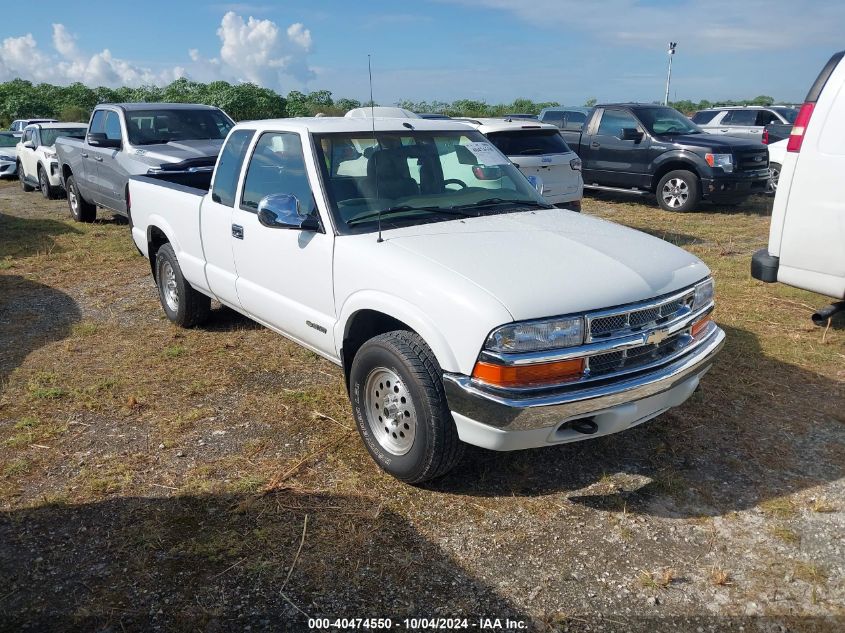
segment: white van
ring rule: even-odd
[[[765,282],[779,282],[842,300],[845,294],[845,162],[845,50],[834,55],[819,74],[797,116],[781,167],[772,215],[768,247],[755,253],[752,259],[752,277]],[[814,322],[823,323],[836,312],[845,309],[845,302],[840,301],[814,314]]]

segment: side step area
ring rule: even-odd
[[[603,186],[595,184],[588,184],[584,183],[584,188],[594,190],[605,191],[617,193],[622,193],[636,195],[653,195],[651,192],[638,189],[630,188],[617,187]]]

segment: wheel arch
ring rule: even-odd
[[[147,253],[150,264],[152,275],[155,280],[156,276],[156,258],[158,250],[165,244],[172,243],[166,232],[157,225],[150,225],[147,229]]]
[[[703,165],[706,165],[700,157],[687,153],[673,152],[668,155],[661,155],[654,164],[651,191],[655,192],[660,181],[667,173],[677,170],[683,170],[692,172],[700,181],[703,173]],[[700,164],[694,159],[698,159],[703,164]]]
[[[361,291],[346,301],[341,312],[341,316],[336,327],[335,336],[344,370],[345,379],[348,387],[349,370],[355,355],[363,343],[375,336],[393,330],[404,329],[418,334],[429,347],[443,370],[448,371],[458,371],[458,363],[452,349],[443,335],[418,307],[409,304],[399,298],[372,291]]]

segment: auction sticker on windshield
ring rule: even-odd
[[[504,165],[510,162],[503,154],[490,143],[486,142],[471,142],[465,146],[469,149],[481,164],[489,166],[498,165]]]

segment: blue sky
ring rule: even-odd
[[[165,83],[181,75],[200,80],[254,81],[279,91],[328,89],[337,97],[367,98],[367,53],[373,56],[375,100],[386,105],[399,99],[451,101],[459,97],[506,103],[518,97],[580,105],[585,99],[650,101],[663,98],[668,40],[679,41],[673,67],[672,99],[713,100],[771,95],[779,100],[800,102],[827,58],[845,45],[845,3],[837,1],[796,0],[605,0],[598,2],[567,0],[419,0],[413,3],[288,0],[284,2],[214,3],[184,0],[129,2],[39,0],[37,12],[25,12],[26,18],[0,22],[0,82],[15,77],[66,84],[78,80],[90,85]]]

